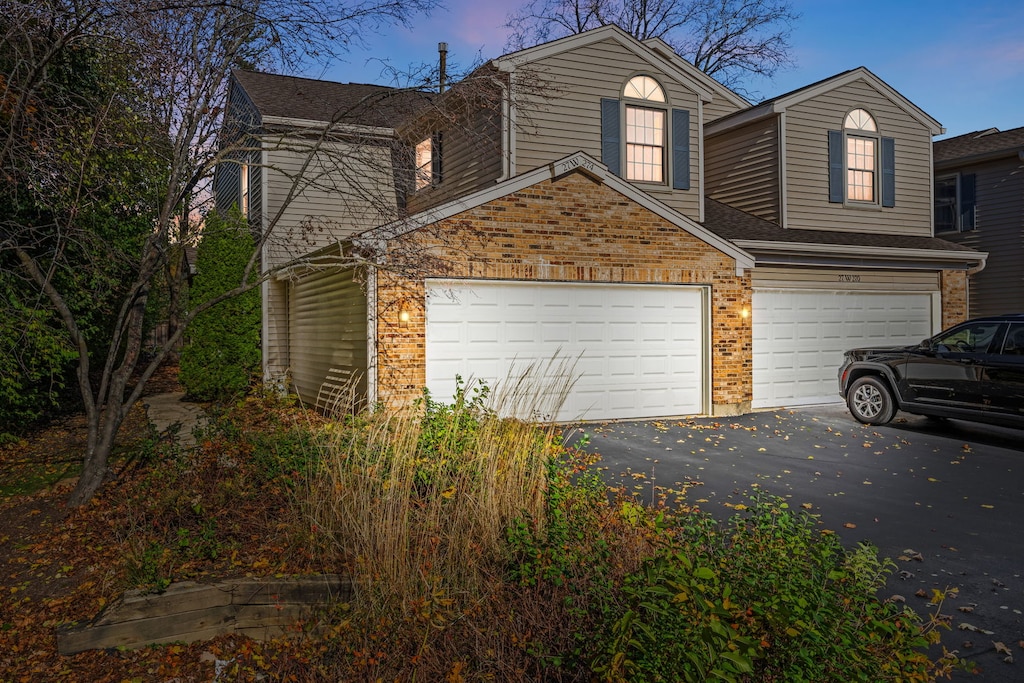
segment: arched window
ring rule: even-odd
[[[611,172],[630,181],[668,185],[674,190],[690,190],[690,168],[691,164],[690,141],[691,131],[689,110],[681,108],[670,108],[668,94],[658,80],[649,75],[640,74],[629,78],[623,85],[616,98],[601,98],[601,159]]]
[[[873,117],[864,109],[854,109],[845,116],[843,128],[846,153],[846,201],[877,203],[878,152],[877,126]]]
[[[665,183],[666,145],[667,132],[666,123],[668,115],[664,90],[652,76],[639,75],[630,79],[623,88],[622,95],[625,100],[626,180]]]
[[[894,207],[896,197],[895,138],[880,135],[876,119],[864,108],[856,108],[848,112],[843,119],[842,130],[828,130],[829,192],[829,203],[844,203],[854,206],[874,205],[884,207]]]

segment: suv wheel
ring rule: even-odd
[[[847,394],[847,404],[852,415],[860,422],[872,425],[881,425],[890,421],[895,413],[895,404],[891,392],[883,381],[873,376],[865,376],[854,381]]]

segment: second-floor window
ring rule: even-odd
[[[242,163],[240,166],[240,176],[239,180],[240,200],[239,208],[244,217],[248,217],[250,212],[250,170],[248,164]]]
[[[975,174],[956,174],[937,177],[934,182],[934,215],[935,233],[950,232],[963,232],[972,230],[976,228],[975,207]]]
[[[844,132],[846,151],[846,200],[876,203],[877,151],[878,144],[877,129],[874,119],[863,109],[856,109],[847,115],[844,122]]]
[[[638,75],[626,81],[619,99],[601,99],[601,136],[602,162],[614,173],[630,181],[660,184],[671,183],[672,189],[690,189],[690,131],[689,110],[670,108],[665,90],[652,76]]]
[[[881,137],[875,120],[866,110],[858,108],[851,111],[844,117],[842,130],[829,132],[829,201],[854,205],[878,205],[890,207],[895,205],[895,155],[893,138]]]
[[[626,123],[626,180],[664,183],[665,151],[666,133],[665,124],[667,111],[661,107],[665,102],[664,90],[650,76],[636,76],[629,81],[624,88],[623,95],[627,100],[625,105]],[[629,100],[637,100],[643,102],[641,106]]]
[[[415,189],[420,190],[430,186],[433,181],[433,139],[427,138],[417,144],[415,148]]]

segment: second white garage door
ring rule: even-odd
[[[512,282],[508,281],[427,281],[426,336],[426,381],[434,399],[449,400],[455,389],[455,375],[480,379],[492,384],[534,361],[544,362],[556,356],[580,359],[574,368],[579,377],[557,420],[626,419],[704,413],[706,389],[706,357],[705,292],[699,287]]]
[[[753,296],[753,407],[758,408],[804,405],[839,401],[837,374],[845,350],[858,346],[912,344],[932,335],[932,295],[927,293],[755,290]]]

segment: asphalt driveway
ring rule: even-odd
[[[582,428],[591,438],[588,450],[600,452],[607,479],[648,499],[661,494],[725,517],[755,489],[764,490],[820,516],[821,528],[834,530],[846,545],[867,540],[899,565],[886,587],[923,613],[928,601],[915,593],[931,595],[931,589],[958,588],[958,596],[944,604],[942,613],[950,617],[952,629],[942,635],[945,644],[984,669],[978,677],[958,673],[954,680],[1024,681],[1024,431],[957,421],[938,421],[901,413],[885,427],[866,427],[853,420],[842,405],[758,413],[732,418],[593,424]],[[1012,655],[1008,658],[997,643],[1005,646]]]

